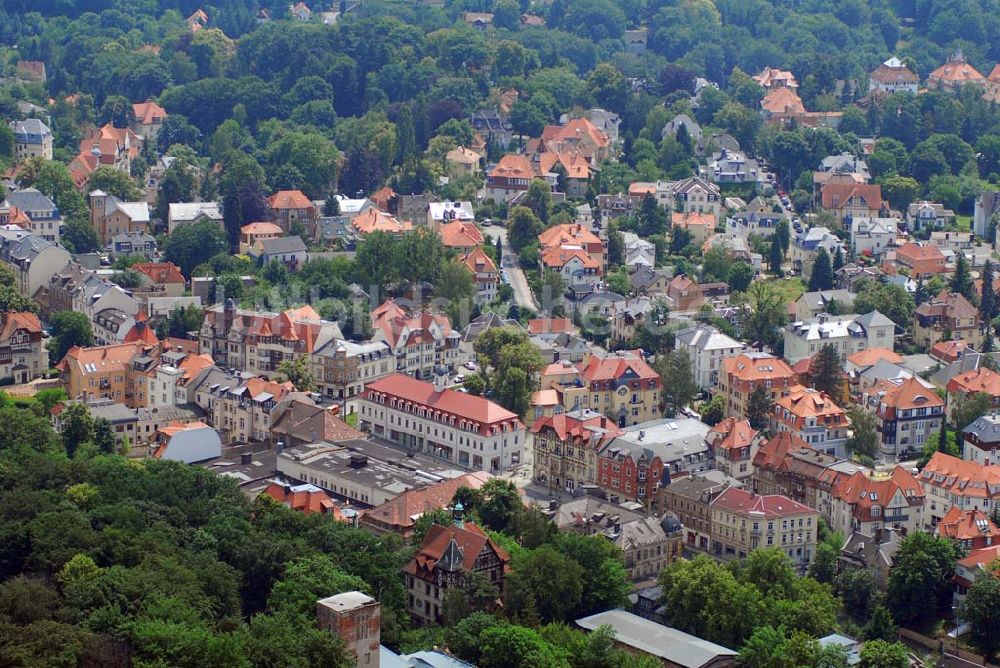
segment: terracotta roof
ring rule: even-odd
[[[928,389],[915,377],[910,377],[898,386],[891,389],[882,397],[881,402],[888,407],[896,410],[916,408],[925,408],[939,406],[944,406],[944,402],[933,389]]]
[[[191,356],[207,357],[211,362],[210,366],[213,362],[210,356],[204,355],[205,356],[198,355],[199,347],[198,341],[173,337],[169,337],[165,340],[165,344],[172,350],[176,350],[184,352]]]
[[[369,208],[352,220],[351,224],[359,234],[366,235],[376,231],[380,231],[390,234],[400,234],[413,230],[412,222],[406,221],[400,222],[392,215],[374,208]]]
[[[568,223],[551,227],[538,235],[539,242],[542,248],[557,246],[566,244],[584,247],[591,246],[602,247],[603,243],[599,237],[582,224],[578,223]]]
[[[887,348],[870,348],[865,350],[855,353],[847,358],[849,362],[859,367],[868,367],[882,360],[895,364],[899,364],[903,362],[903,358],[892,350]]]
[[[163,122],[168,116],[167,112],[153,100],[140,103],[136,103],[132,105],[133,115],[137,122],[143,125],[149,125],[155,122]]]
[[[268,203],[271,209],[276,210],[303,209],[313,209],[314,206],[311,200],[300,190],[283,190],[275,193],[268,198]]]
[[[482,248],[477,247],[470,252],[459,257],[459,261],[465,265],[472,273],[491,273],[496,274],[498,270],[493,260],[486,253]]]
[[[789,453],[804,449],[812,450],[811,446],[800,437],[790,432],[781,431],[766,442],[758,449],[753,461],[754,466],[775,469],[779,468]]]
[[[411,314],[400,307],[390,298],[371,313],[372,330],[379,330],[386,342],[395,349],[402,339],[407,344],[430,343],[448,336],[452,331],[451,323],[447,316],[422,312]]]
[[[677,274],[668,284],[668,290],[672,292],[680,292],[698,289],[698,284],[693,280],[683,274]]]
[[[877,211],[883,208],[883,200],[880,184],[835,183],[831,182],[823,186],[821,195],[822,207],[828,209],[834,209],[844,207],[851,198],[861,198],[869,210]]]
[[[482,158],[482,156],[475,152],[463,146],[460,146],[453,149],[446,154],[445,159],[447,161],[462,164],[477,164]]]
[[[912,83],[919,83],[919,77],[904,64],[900,62],[898,66],[893,66],[894,62],[899,62],[890,60],[881,64],[870,74],[870,78],[876,81],[887,84]]]
[[[672,226],[687,229],[691,227],[703,226],[713,230],[716,226],[716,217],[714,213],[692,212],[683,213],[679,212],[672,212]]]
[[[1000,397],[1000,375],[986,367],[981,367],[977,369],[958,374],[950,379],[947,384],[948,393],[956,392],[965,393],[984,393],[993,397]]]
[[[717,507],[738,513],[762,513],[762,519],[768,520],[803,514],[819,514],[816,510],[782,495],[758,495],[743,489],[730,486],[711,503],[712,507]]]
[[[911,262],[931,260],[945,260],[944,256],[938,247],[930,244],[922,244],[914,242],[908,242],[896,250],[896,255],[897,259],[905,258]]]
[[[248,235],[276,234],[279,235],[283,233],[282,227],[272,222],[254,222],[246,225],[242,226],[240,230],[241,234]]]
[[[946,63],[930,73],[928,77],[928,81],[938,81],[953,84],[981,83],[986,79],[981,73],[969,64],[960,52],[949,57]]]
[[[185,280],[180,268],[175,265],[171,262],[151,262],[147,263],[137,263],[132,265],[132,269],[146,276],[149,280],[155,284],[184,284]]]
[[[505,565],[510,559],[506,551],[485,534],[479,527],[467,521],[462,528],[453,524],[446,526],[435,524],[431,526],[413,558],[404,568],[404,572],[427,576],[432,573],[436,564],[444,556],[453,540],[457,546],[461,557],[461,567],[468,572],[474,570],[476,559],[488,545],[498,556]]]
[[[548,428],[554,432],[560,441],[571,441],[577,443],[589,442],[594,439],[601,444],[609,442],[623,433],[616,423],[605,415],[589,411],[583,416],[573,413],[563,413],[553,416],[541,417],[535,422],[530,431],[536,434]]]
[[[22,329],[32,333],[38,333],[42,331],[40,320],[36,314],[28,312],[3,312],[0,316],[0,340],[7,341],[17,331]]]
[[[610,143],[607,134],[600,130],[587,118],[570,119],[564,126],[549,125],[544,127],[541,140],[576,141],[588,136],[598,147],[606,147]]]
[[[295,388],[291,381],[286,381],[282,383],[264,378],[252,378],[245,381],[241,387],[246,389],[247,394],[251,399],[255,399],[259,397],[263,394],[267,394],[276,401],[280,401],[289,393],[295,391]]]
[[[786,87],[773,88],[761,101],[761,106],[763,110],[773,114],[786,114],[791,115],[800,114],[804,114],[806,110],[801,99],[793,89]]]
[[[185,384],[194,378],[201,370],[214,366],[214,360],[209,354],[188,354],[180,363],[177,367],[183,371],[183,373],[181,385]],[[172,346],[176,346],[177,339],[166,339]]]
[[[634,182],[629,185],[628,194],[631,196],[641,197],[647,195],[656,195],[657,186],[656,183],[644,182]]]
[[[781,82],[783,86],[797,87],[797,83],[794,74],[790,71],[783,70],[776,68],[767,67],[752,77],[758,84],[765,88],[769,88]]]
[[[307,515],[317,513],[330,513],[337,521],[344,521],[343,515],[333,500],[321,489],[312,485],[285,485],[275,482],[270,485],[263,493],[280,503],[286,505],[292,509]]]
[[[451,248],[471,248],[484,244],[484,238],[482,233],[474,223],[460,220],[455,220],[440,227],[438,231],[444,246]]]
[[[847,426],[847,419],[845,411],[840,407],[825,393],[811,388],[807,388],[800,385],[790,389],[788,395],[782,397],[775,401],[776,405],[786,410],[797,418],[821,418],[825,426]]]
[[[795,373],[784,360],[771,356],[750,356],[745,353],[736,356],[724,358],[722,362],[723,373],[747,382],[754,382],[763,380],[786,379],[795,377]]]
[[[363,519],[404,531],[414,527],[417,518],[425,513],[447,507],[451,502],[458,489],[464,487],[474,490],[481,489],[493,476],[484,472],[472,472],[453,479],[447,479],[420,489],[411,489],[380,505],[364,512]]]
[[[561,151],[557,152],[545,151],[538,156],[541,172],[548,173],[553,171],[557,162],[562,166],[566,173],[567,178],[580,179],[589,179],[591,174],[591,165],[579,151]]]
[[[194,430],[207,429],[213,429],[203,422],[199,421],[190,422],[172,421],[166,426],[158,428],[156,432],[168,438],[172,437],[178,433]]]
[[[113,345],[82,348],[77,345],[71,348],[56,367],[67,371],[70,364],[74,367],[83,375],[98,373],[104,373],[115,370],[125,370],[132,358],[143,351],[143,345],[138,343],[124,343]]]
[[[373,396],[382,394],[416,404],[422,407],[453,416],[457,419],[468,420],[480,423],[481,427],[496,426],[502,423],[510,423],[515,429],[522,426],[516,414],[485,398],[446,389],[442,391],[436,391],[432,383],[424,382],[400,373],[396,373],[368,384],[365,389],[364,396],[371,401]]]
[[[995,490],[1000,484],[1000,466],[991,465],[987,466],[972,461],[968,461],[940,452],[935,452],[927,464],[920,472],[920,478],[923,482],[946,490],[953,494],[970,497],[987,498],[995,496],[990,489]]]
[[[588,269],[600,269],[600,263],[596,260],[583,248],[568,245],[545,248],[542,252],[541,261],[546,267],[554,269],[559,269],[565,266],[575,258],[579,259],[583,268]]]
[[[1000,530],[985,512],[979,509],[963,510],[956,506],[952,506],[946,515],[938,522],[936,530],[937,535],[962,541],[989,538],[991,542],[1000,539]]]
[[[500,160],[490,173],[490,176],[496,178],[510,178],[531,179],[539,176],[534,165],[529,158],[523,155],[505,154]]]
[[[559,390],[551,389],[533,392],[531,399],[531,405],[534,407],[553,407],[560,404],[560,395]]]
[[[147,323],[145,317],[140,315],[136,317],[135,325],[127,333],[123,341],[125,343],[132,343],[136,342],[146,344],[152,346],[157,346],[159,342],[154,330]]]
[[[1000,62],[993,67],[993,68],[987,78],[990,82],[1000,83]]]
[[[286,341],[304,341],[304,352],[311,353],[316,349],[317,345],[323,335],[336,335],[339,331],[339,327],[334,323],[322,320],[319,314],[308,304],[295,309],[291,309],[275,315],[267,314],[259,314],[254,317],[247,327],[246,333],[250,336],[265,337],[277,336]]]
[[[619,351],[601,359],[595,355],[591,356],[589,362],[582,370],[581,375],[590,382],[622,379],[627,374],[633,374],[638,379],[651,380],[655,379],[659,383],[660,377],[645,360],[639,351]]]
[[[708,439],[716,448],[726,450],[738,449],[749,447],[757,436],[758,432],[752,428],[748,420],[743,420],[732,417],[724,419],[709,430]]]
[[[95,145],[97,146],[101,156],[101,162],[108,165],[123,152],[127,152],[130,157],[137,157],[142,139],[129,128],[117,128],[109,123],[90,133],[82,139],[79,146],[80,154],[90,156]]]
[[[857,471],[852,475],[835,483],[831,491],[833,497],[855,507],[854,514],[867,519],[874,517],[868,513],[873,506],[885,507],[897,492],[901,491],[911,504],[921,504],[925,495],[922,486],[913,474],[902,466],[896,466],[890,473]]]
[[[573,364],[561,361],[549,364],[544,368],[541,374],[544,377],[560,375],[578,375],[580,372],[578,368]]]
[[[569,318],[537,318],[529,320],[528,325],[528,333],[534,335],[539,334],[558,333],[575,331],[575,327]]]

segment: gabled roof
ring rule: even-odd
[[[331,514],[339,521],[343,521],[343,516],[336,504],[322,489],[311,484],[291,485],[286,485],[273,481],[263,493],[276,501],[304,514],[325,513]]]
[[[147,277],[150,281],[156,284],[185,284],[185,279],[179,267],[170,262],[150,262],[148,263],[139,263],[133,264],[131,268]]]
[[[915,73],[910,70],[908,66],[895,56],[894,56],[881,64],[870,74],[870,78],[879,82],[888,84],[909,83],[919,83],[919,78]]]
[[[138,343],[124,343],[113,345],[82,348],[77,345],[71,348],[57,365],[60,370],[66,370],[75,369],[84,376],[96,373],[104,373],[116,370],[124,371],[132,358],[143,351],[143,346]]]
[[[883,207],[883,200],[880,184],[839,183],[828,183],[822,187],[821,201],[822,207],[828,209],[842,208],[851,198],[860,198],[870,211],[880,211]]]
[[[444,246],[451,248],[470,248],[482,245],[485,241],[482,233],[474,223],[461,220],[455,220],[441,226],[438,231]]]
[[[943,406],[945,402],[940,398],[934,390],[926,388],[916,377],[909,377],[898,386],[888,391],[882,398],[881,402],[888,407],[897,410],[916,408],[923,408]]]
[[[271,222],[253,222],[241,227],[240,232],[244,235],[257,235],[270,234],[279,235],[283,233],[282,228],[276,224]]]
[[[482,248],[478,247],[470,252],[459,257],[459,261],[463,264],[473,273],[491,273],[496,274],[498,270],[493,260],[486,253]]]
[[[912,262],[916,261],[939,260],[945,260],[944,256],[939,248],[935,245],[913,242],[908,242],[896,250],[896,255],[897,259],[904,258]]]
[[[300,190],[283,190],[275,193],[268,198],[268,203],[271,209],[276,210],[305,209],[313,209],[315,208],[311,200]]]
[[[490,176],[494,178],[508,178],[531,179],[539,176],[535,167],[529,158],[523,155],[509,154],[505,154],[491,171]]]
[[[137,122],[143,125],[150,125],[156,122],[163,122],[168,116],[167,112],[153,100],[140,103],[136,103],[132,105],[133,115]]]
[[[900,364],[904,361],[902,356],[887,348],[870,348],[851,355],[846,359],[857,367],[867,367],[872,365],[881,360],[884,360],[894,364]]]
[[[573,332],[577,330],[569,318],[537,318],[528,321],[528,332],[533,335],[566,332]]]
[[[537,434],[548,428],[554,432],[560,441],[568,441],[595,446],[605,444],[623,433],[616,423],[603,414],[587,409],[582,409],[577,411],[539,418],[531,428],[531,432]]]
[[[761,101],[761,106],[763,110],[773,114],[786,114],[790,115],[803,114],[806,112],[804,105],[801,99],[793,89],[786,87],[779,87],[771,90]]]
[[[477,164],[483,158],[479,154],[463,146],[459,146],[445,154],[445,161],[461,164]]]
[[[370,208],[363,212],[352,220],[351,224],[359,234],[366,235],[376,231],[384,232],[388,234],[400,234],[413,230],[412,222],[406,221],[400,222],[392,215],[375,208]]]
[[[759,85],[765,88],[770,88],[778,85],[793,88],[798,87],[794,74],[790,71],[774,68],[767,66],[759,73],[752,77]]]
[[[969,64],[960,50],[949,56],[945,64],[937,68],[929,74],[928,80],[946,82],[955,85],[970,83],[983,83],[985,77],[977,70]]]
[[[789,394],[778,399],[775,404],[784,409],[797,418],[820,418],[826,426],[847,426],[847,419],[845,411],[840,407],[824,392],[801,386],[797,386],[790,389]]]
[[[946,515],[938,522],[936,530],[937,535],[961,541],[968,540],[989,539],[991,543],[1000,539],[1000,530],[986,513],[978,509],[963,510],[957,506],[952,506]]]
[[[370,383],[366,386],[365,397],[383,394],[460,418],[475,421],[485,425],[494,425],[505,422],[521,424],[516,414],[485,398],[459,392],[449,389],[437,391],[432,383],[421,381],[403,374],[396,373]]]
[[[795,374],[791,367],[783,360],[770,355],[755,353],[743,353],[739,355],[722,359],[722,372],[747,382],[756,382],[765,380],[786,379],[794,378]]]
[[[857,471],[849,477],[835,483],[831,491],[834,498],[855,507],[854,514],[860,515],[866,520],[876,516],[867,514],[873,506],[885,507],[897,493],[901,492],[910,504],[921,504],[925,495],[923,488],[915,476],[908,469],[897,465],[890,473]]]
[[[17,312],[12,311],[0,313],[0,341],[7,341],[16,332],[20,330],[24,330],[30,333],[40,333],[42,330],[39,318],[36,314],[28,312]]]
[[[603,243],[600,238],[584,225],[579,223],[568,223],[550,227],[538,235],[540,245],[544,248],[568,244],[584,247],[595,245],[602,247]]]
[[[577,246],[566,246],[547,247],[543,250],[541,256],[541,261],[546,267],[559,270],[575,259],[578,259],[584,269],[600,269],[600,264],[588,253],[584,249]]]
[[[446,526],[435,524],[431,526],[413,558],[404,568],[404,572],[426,576],[431,575],[440,561],[446,561],[441,565],[453,569],[457,567],[470,572],[474,570],[476,560],[485,548],[489,547],[505,565],[510,559],[506,551],[490,538],[474,523],[466,522],[462,528],[453,524]]]
[[[711,428],[708,434],[708,440],[712,442],[715,447],[725,450],[741,449],[750,446],[758,434],[757,430],[753,429],[748,420],[730,417],[723,420]]]
[[[581,375],[589,382],[618,380],[629,374],[638,379],[659,381],[659,376],[645,360],[638,351],[618,351],[603,359],[595,355],[591,356],[589,362],[581,371]]]
[[[956,495],[983,498],[990,498],[998,495],[997,489],[1000,485],[1000,466],[992,465],[986,466],[973,461],[964,460],[939,451],[934,454],[920,473],[920,478],[924,483],[945,489]]]

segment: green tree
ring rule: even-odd
[[[277,369],[280,378],[290,381],[299,392],[309,392],[313,390],[315,386],[314,380],[308,362],[309,358],[305,355],[301,355],[290,359],[286,359],[281,362]]]
[[[729,265],[725,280],[729,285],[731,290],[735,292],[743,292],[747,290],[756,276],[756,272],[752,265],[746,262],[738,261]]]
[[[551,546],[543,546],[537,549],[529,551],[516,560],[505,583],[506,609],[509,615],[517,617],[533,605],[543,621],[567,621],[582,599],[584,573],[582,567],[570,558],[560,553]]]
[[[93,436],[93,421],[88,407],[84,403],[76,402],[65,406],[60,418],[63,445],[67,454],[70,458],[74,457],[83,444],[92,442]]]
[[[835,346],[831,344],[824,344],[812,359],[811,370],[813,387],[818,390],[824,392],[832,398],[835,403],[843,404],[843,395],[844,379],[843,370],[843,361]]]
[[[141,199],[142,194],[137,184],[127,173],[109,166],[105,165],[97,168],[90,176],[86,184],[87,192],[91,192],[95,190],[101,190],[123,201],[132,202]]]
[[[861,668],[908,668],[910,664],[906,647],[898,642],[891,643],[879,640],[873,640],[865,643],[861,652]]]
[[[486,628],[480,635],[480,657],[478,665],[482,668],[569,668],[569,663],[565,653],[545,641],[535,630],[515,625],[503,625]]]
[[[774,235],[771,241],[768,258],[768,263],[771,273],[780,278],[784,275],[782,267],[784,259],[784,253],[782,249],[780,237]]]
[[[848,414],[852,427],[852,436],[848,439],[847,450],[854,455],[875,459],[878,453],[879,441],[877,431],[876,419],[874,413],[852,405],[848,410]]]
[[[94,419],[92,441],[101,454],[113,454],[115,451],[115,443],[114,434],[110,422],[106,419],[102,418]]]
[[[956,259],[955,270],[951,279],[950,288],[952,292],[960,294],[971,300],[973,291],[973,280],[963,253],[956,253]]]
[[[185,276],[190,276],[194,268],[226,250],[227,246],[225,237],[223,233],[215,222],[206,220],[177,228],[170,236],[164,246],[164,255],[167,260],[177,265]]]
[[[921,454],[917,461],[917,468],[923,469],[936,452],[941,452],[956,457],[960,457],[961,453],[957,441],[957,433],[948,431],[945,428],[938,432],[931,434],[925,442],[921,450]],[[941,445],[942,441],[942,432],[944,435],[944,446]]]
[[[861,314],[867,314],[873,311],[878,311],[889,318],[899,327],[905,330],[910,326],[915,308],[914,298],[902,286],[894,284],[888,284],[872,280],[865,280],[858,285],[854,303],[854,311]]]
[[[983,392],[968,394],[958,393],[955,397],[951,412],[952,420],[959,431],[963,430],[970,425],[977,419],[992,411],[992,400],[990,396]]]
[[[893,208],[900,211],[906,211],[911,203],[916,200],[921,191],[920,184],[914,179],[910,177],[900,176],[890,176],[880,181],[883,194]]]
[[[369,591],[369,585],[360,578],[349,574],[340,569],[328,555],[315,554],[310,556],[296,558],[287,563],[282,576],[272,589],[268,599],[268,609],[275,613],[287,613],[297,615],[309,615],[314,612],[317,599],[349,591]]]
[[[877,593],[877,586],[873,576],[866,570],[854,568],[844,568],[837,576],[836,588],[847,610],[857,616],[862,617],[867,615]]]
[[[747,401],[747,417],[754,429],[763,430],[769,428],[769,421],[772,410],[772,402],[770,394],[763,384],[758,384],[750,394]]]
[[[888,642],[894,642],[899,636],[897,628],[888,609],[882,605],[876,605],[873,610],[869,619],[863,630],[863,638],[867,641],[876,640],[880,640]]]
[[[630,586],[621,549],[599,536],[584,536],[573,533],[557,533],[550,543],[560,554],[570,558],[582,568],[582,593],[578,607],[572,614],[575,619],[604,610],[625,605]]]
[[[75,346],[87,347],[95,344],[90,320],[85,314],[72,311],[61,311],[54,314],[49,320],[51,338],[48,344],[48,348],[51,358],[56,361],[61,360],[70,349]]]
[[[820,248],[816,255],[810,279],[808,288],[810,292],[829,290],[833,288],[833,271],[829,255],[824,248]]]
[[[683,409],[694,400],[698,393],[699,389],[694,377],[691,360],[686,350],[675,350],[659,356],[654,366],[657,372],[663,380],[663,401],[666,417],[672,417],[680,415]]]
[[[935,537],[922,532],[914,532],[905,537],[901,543],[895,557],[894,566],[890,573],[887,592],[887,604],[896,620],[903,623],[911,623],[931,618],[950,605],[952,590],[951,580],[954,573],[955,563],[962,553],[957,544],[949,539]]]
[[[979,309],[981,321],[984,323],[991,321],[997,315],[997,302],[993,284],[994,280],[993,267],[991,261],[987,259],[984,264],[981,275],[982,285]]]
[[[978,649],[988,657],[993,656],[1000,648],[1000,630],[996,623],[996,612],[1000,603],[1000,578],[996,577],[998,563],[990,564],[986,572],[979,575],[970,588],[960,610],[960,618],[972,626],[972,639]]]
[[[716,394],[710,401],[702,405],[700,413],[701,419],[706,425],[713,426],[722,421],[725,417],[725,410],[726,406],[725,399],[721,394]]]
[[[535,241],[543,228],[542,222],[530,208],[519,206],[511,210],[508,222],[508,241],[515,252],[519,252],[526,246]]]

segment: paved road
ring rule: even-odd
[[[528,308],[536,312],[540,310],[533,296],[524,273],[517,263],[517,257],[507,241],[506,229],[494,227],[483,230],[494,242],[498,236],[501,240],[505,261],[501,262],[513,290],[515,301],[519,306]]]

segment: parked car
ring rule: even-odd
[[[469,370],[474,371],[477,369],[476,363],[473,361],[467,361],[464,365],[465,368]]]
[[[463,383],[465,379],[465,375],[459,374],[454,377],[453,382],[457,384]]]

